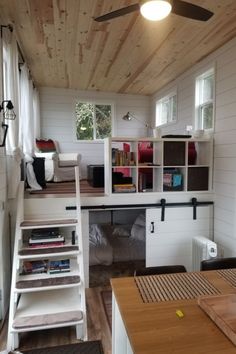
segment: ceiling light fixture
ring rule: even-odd
[[[140,7],[140,11],[143,17],[151,21],[158,21],[163,19],[168,16],[171,11],[172,7],[169,1],[161,0],[148,0],[143,3]]]

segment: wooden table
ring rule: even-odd
[[[165,301],[144,302],[140,294],[140,290],[134,277],[128,278],[119,278],[111,280],[113,295],[113,317],[112,340],[112,354],[198,354],[236,354],[236,347],[197,304],[197,298]],[[222,294],[229,294],[236,293],[236,288],[231,284],[217,271],[210,271],[196,273],[203,277]],[[181,310],[185,316],[181,318],[176,315],[176,310]],[[182,273],[182,276],[187,277],[185,274],[195,274],[193,273]]]

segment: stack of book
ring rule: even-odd
[[[136,187],[135,184],[115,184],[114,183],[113,188],[114,193],[131,193],[136,191]]]
[[[28,241],[30,247],[35,248],[52,247],[56,247],[64,245],[65,241],[65,237],[60,235],[59,228],[47,228],[45,229],[36,229],[32,230],[31,235]]]
[[[49,263],[48,268],[48,272],[51,274],[66,272],[70,272],[70,259],[65,259],[63,260],[51,260]]]
[[[22,267],[20,274],[23,275],[46,273],[52,274],[64,272],[70,272],[70,259],[65,259],[61,260],[42,260],[28,261],[24,261]]]
[[[24,261],[22,267],[21,274],[23,275],[32,274],[47,273],[48,265],[48,260],[36,260],[34,261]]]
[[[135,166],[135,156],[134,152],[128,152],[114,148],[112,150],[112,165],[115,166]]]

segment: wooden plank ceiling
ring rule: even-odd
[[[103,23],[96,23],[92,18],[116,9],[139,1],[136,0],[0,0],[1,25],[12,24],[16,33],[23,53],[29,67],[36,86],[70,88],[75,89],[151,95],[166,84],[174,79],[194,64],[225,43],[236,35],[236,0],[192,0],[191,2],[202,6],[214,12],[214,16],[207,22],[195,21],[172,14],[162,21],[154,23],[146,20],[137,12]]]

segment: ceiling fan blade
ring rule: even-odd
[[[96,20],[94,21],[101,22],[105,21],[128,14],[132,12],[137,11],[140,9],[140,6],[137,2],[137,4],[135,4],[119,9],[106,14],[93,19]]]
[[[185,17],[201,21],[206,21],[211,18],[214,14],[214,13],[197,5],[192,4],[181,0],[173,0],[172,5],[172,13]]]

